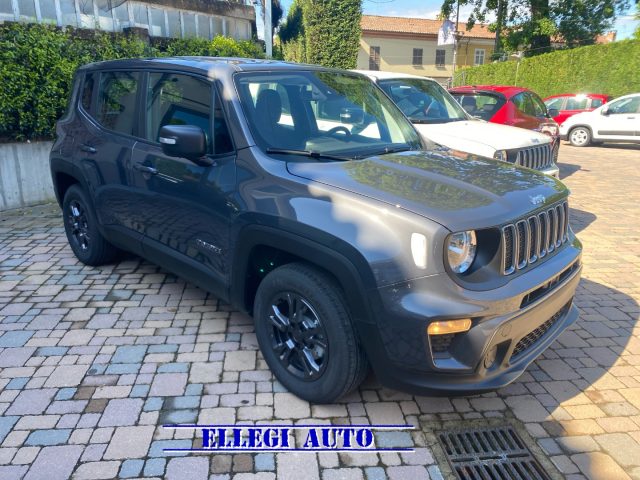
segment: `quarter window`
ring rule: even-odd
[[[412,62],[414,66],[422,66],[423,64],[423,49],[421,48],[413,48],[413,60]]]
[[[81,103],[83,108],[86,112],[91,113],[91,105],[94,88],[95,76],[93,73],[87,73],[84,78],[84,83],[82,92]]]
[[[603,100],[599,98],[593,98],[592,100],[591,98],[591,103],[590,108],[594,109],[599,107],[603,104]]]
[[[128,72],[105,72],[100,75],[100,84],[95,118],[104,127],[111,130],[129,135],[133,135],[136,118],[136,97],[137,87],[139,83],[139,74]]]

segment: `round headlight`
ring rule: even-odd
[[[497,150],[494,154],[494,159],[501,161],[506,162],[508,161],[507,152],[506,150]]]
[[[476,236],[474,230],[451,234],[448,238],[447,245],[447,254],[450,267],[455,273],[464,273],[469,269],[476,255]]]

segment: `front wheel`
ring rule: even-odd
[[[591,133],[589,129],[585,127],[574,127],[569,134],[569,140],[572,145],[578,147],[584,147],[588,146],[591,142]]]
[[[366,376],[368,364],[362,348],[359,344],[341,291],[333,279],[323,272],[301,263],[295,263],[280,267],[271,272],[261,283],[256,294],[254,313],[256,335],[264,358],[278,380],[290,391],[301,398],[316,403],[331,403],[357,387]]]
[[[78,185],[72,185],[64,195],[63,204],[63,211],[65,231],[71,248],[78,259],[86,265],[97,266],[110,262],[116,258],[118,250],[105,239],[99,231],[97,218],[85,191]]]

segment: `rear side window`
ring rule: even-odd
[[[95,77],[94,73],[87,73],[84,77],[84,81],[82,89],[81,102],[82,107],[86,112],[91,113],[91,105],[93,96]]]
[[[585,97],[570,97],[567,101],[567,105],[566,110],[583,110],[587,108],[587,104],[589,99]]]
[[[129,135],[133,135],[136,122],[136,94],[139,83],[140,74],[135,72],[103,72],[100,76],[100,81],[97,104],[95,110],[94,117],[101,125],[110,130]]]

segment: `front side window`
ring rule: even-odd
[[[413,65],[416,66],[422,66],[423,64],[423,49],[421,48],[414,48],[413,51]]]
[[[611,103],[607,111],[611,114],[625,114],[640,113],[640,96],[622,99],[612,102]]]
[[[234,76],[241,103],[252,133],[259,146],[265,150],[293,150],[335,155],[348,158],[377,154],[388,149],[419,149],[422,145],[418,134],[393,103],[370,81],[360,75],[319,71],[301,71],[290,73],[241,73]]]
[[[410,78],[383,80],[379,82],[380,87],[391,97],[399,108],[415,123],[441,123],[464,120],[468,118],[463,110],[444,88],[434,81]]]
[[[535,94],[531,92],[526,92],[531,104],[532,108],[533,115],[537,117],[547,117],[547,112],[546,107],[543,101]]]
[[[380,70],[380,47],[378,46],[372,46],[370,47],[369,58],[369,70]]]
[[[526,93],[527,92],[523,92],[517,95],[512,98],[512,103],[516,106],[517,110],[526,115],[535,116],[535,110],[530,98]]]
[[[599,98],[592,98],[591,101],[590,108],[594,109],[599,107],[603,105],[603,100]]]
[[[485,49],[475,49],[474,65],[483,65],[485,60]]]
[[[146,138],[154,142],[158,142],[161,128],[166,125],[194,125],[200,127],[205,133],[210,154],[212,144],[210,118],[212,94],[210,84],[192,76],[169,73],[150,73],[146,101]]]
[[[95,115],[95,119],[104,127],[110,130],[129,135],[133,135],[136,122],[136,97],[140,74],[133,72],[103,72],[100,76],[100,84],[98,94],[98,98]]]

